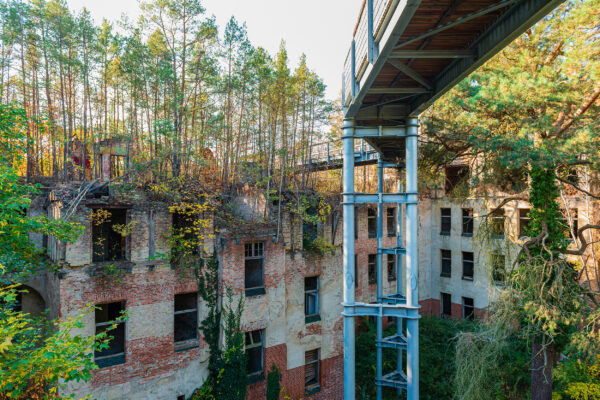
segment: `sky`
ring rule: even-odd
[[[331,100],[340,96],[343,65],[352,37],[352,33],[363,0],[202,0],[207,15],[214,15],[221,32],[232,15],[240,22],[246,22],[249,38],[254,46],[264,47],[273,55],[277,52],[282,39],[286,42],[291,70],[295,68],[302,53],[306,54],[309,67],[321,77],[327,86],[326,96]],[[115,22],[124,13],[133,21],[140,15],[138,0],[66,0],[72,10],[78,11],[85,7],[89,10],[96,23],[100,23],[104,17]]]

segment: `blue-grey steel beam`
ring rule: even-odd
[[[383,255],[380,250],[383,245],[382,241],[383,235],[383,200],[381,195],[377,206],[377,257],[376,269],[377,289],[377,302],[379,302],[382,297],[383,281],[382,267],[383,263]],[[376,378],[378,382],[382,379],[383,359],[383,348],[380,346],[376,346]],[[378,194],[383,194],[383,162],[381,157],[378,162],[378,169],[377,190]],[[377,343],[381,342],[383,334],[383,319],[381,315],[376,318],[377,328]],[[382,385],[376,385],[376,400],[382,400]]]
[[[406,203],[406,293],[406,306],[411,307],[418,307],[418,235],[418,206],[416,202]],[[406,370],[407,382],[407,400],[419,400],[419,368],[418,345],[418,319],[409,319],[407,323],[407,366]],[[416,193],[418,189],[417,178],[417,170],[418,148],[417,144],[418,136],[418,118],[410,118],[408,122],[406,145],[406,192]],[[414,193],[415,201],[418,196]]]
[[[353,304],[355,301],[354,250],[355,246],[354,239],[354,212],[354,203],[344,195],[343,198],[343,278],[344,282],[343,291],[343,296],[344,304]],[[353,316],[345,315],[344,318],[344,398],[347,400],[355,400],[355,322]],[[344,193],[354,193],[354,154],[353,121],[346,119],[343,125],[343,187]]]

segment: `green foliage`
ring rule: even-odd
[[[52,220],[45,216],[31,217],[27,216],[27,209],[31,202],[31,198],[39,193],[39,189],[31,185],[23,184],[18,175],[17,167],[23,161],[26,148],[27,121],[24,109],[12,104],[0,104],[0,264],[4,265],[7,273],[20,274],[26,274],[37,270],[42,266],[48,266],[47,259],[41,251],[35,248],[28,238],[28,233],[38,233],[47,235],[63,241],[73,241],[83,229],[82,225],[56,220]]]
[[[280,382],[281,378],[281,374],[279,369],[274,363],[268,372],[267,376],[266,393],[266,400],[278,400],[281,390],[281,386]]]
[[[90,306],[79,316],[62,320],[58,323],[49,321],[44,316],[36,317],[14,310],[17,293],[15,286],[0,287],[0,366],[0,398],[29,400],[46,399],[63,399],[58,393],[60,388],[70,383],[90,380],[92,370],[98,369],[93,359],[93,349],[101,350],[107,347],[110,339],[109,330],[94,336],[76,334],[76,331],[84,328],[84,319],[88,313],[93,312],[94,308]]]
[[[554,384],[553,400],[600,400],[600,356],[597,356],[595,363],[589,364],[578,359],[571,359],[559,363],[553,372]]]

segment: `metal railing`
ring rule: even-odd
[[[377,57],[381,39],[387,27],[392,14],[400,0],[364,0],[355,29],[350,47],[344,64],[342,97],[343,105],[349,105],[359,88],[359,83],[369,63],[374,61]]]

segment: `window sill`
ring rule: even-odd
[[[440,277],[451,278],[451,274],[447,274],[444,273],[440,274]]]
[[[315,315],[305,316],[305,324],[307,324],[315,322],[321,321],[321,318],[319,314]]]
[[[307,395],[311,395],[320,392],[321,389],[320,384],[315,384],[305,388],[305,394]]]
[[[440,235],[443,236],[449,236],[452,234],[449,232],[440,232]]]
[[[247,289],[245,291],[245,296],[248,297],[258,296],[266,294],[265,288],[263,287],[259,288],[255,288]]]
[[[193,349],[198,348],[199,348],[199,340],[197,339],[192,339],[183,341],[177,342],[175,342],[174,346],[174,350],[177,354],[177,352],[182,352]]]
[[[473,237],[473,233],[462,233],[461,237],[462,236],[463,237]]]
[[[264,372],[259,372],[261,373],[257,373],[250,375],[247,376],[247,385],[259,382],[265,380],[265,377]]]
[[[110,367],[122,364],[125,364],[126,360],[125,354],[122,354],[111,357],[103,358],[99,360],[95,360],[95,362],[99,368],[103,368]]]
[[[467,277],[463,276],[462,279],[462,280],[469,281],[473,281],[473,277]]]

